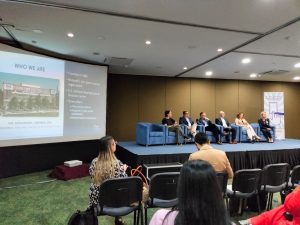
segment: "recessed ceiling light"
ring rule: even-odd
[[[206,76],[210,76],[214,74],[213,73],[212,71],[206,71],[205,74]]]
[[[300,80],[300,77],[298,76],[297,76],[292,79],[296,80]]]
[[[100,55],[100,53],[98,52],[93,52],[93,55]]]
[[[97,39],[101,40],[105,40],[105,37],[101,36],[98,36]]]
[[[293,66],[296,68],[300,68],[300,63],[297,63]]]
[[[150,40],[146,40],[145,43],[146,45],[150,45],[151,43],[151,41]]]
[[[188,45],[189,50],[190,49],[194,49],[198,47],[197,46],[193,45]]]
[[[241,62],[244,64],[247,64],[251,62],[251,59],[249,58],[244,58],[244,60],[243,58]]]
[[[42,34],[44,32],[42,30],[38,29],[33,29],[32,31],[35,33]]]
[[[217,50],[218,52],[222,52],[224,50],[222,48],[218,48]]]
[[[251,74],[250,75],[251,78],[256,78],[257,76],[257,74],[253,73]]]
[[[68,33],[67,35],[68,37],[73,38],[74,36],[74,34],[72,33]]]
[[[183,70],[187,70],[187,67],[183,67]]]

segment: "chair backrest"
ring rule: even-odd
[[[99,202],[99,206],[116,207],[130,206],[133,203],[142,201],[143,182],[141,178],[136,176],[133,177],[119,178],[117,178],[109,179],[103,182],[101,186],[100,185]]]
[[[236,171],[233,178],[232,189],[234,192],[237,191],[244,193],[251,194],[256,192],[258,188],[261,174],[261,169],[243,169],[245,170],[240,170]]]
[[[167,172],[165,173],[158,173],[151,176],[149,186],[149,197],[152,201],[155,198],[165,200],[177,199],[177,185],[180,172]]]
[[[227,189],[228,175],[226,172],[217,172],[216,174],[218,183],[221,191],[224,197],[224,193],[225,194]]]
[[[290,168],[289,164],[285,163],[279,163],[277,164],[272,164],[266,165],[263,169],[261,184],[261,185],[266,186],[266,185],[275,186],[280,186],[284,184],[287,184],[289,177],[290,172]]]
[[[296,166],[295,166],[292,171],[291,176],[291,182],[293,186],[297,183],[299,183],[300,181],[300,165]]]

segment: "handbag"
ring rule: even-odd
[[[149,186],[147,178],[146,178],[142,172],[142,167],[140,164],[137,168],[133,169],[132,168],[130,172],[131,176],[140,176],[142,178],[143,182],[143,195],[142,202],[144,203],[148,201],[149,197]]]
[[[98,219],[96,215],[91,211],[90,210],[82,211],[78,210],[74,213],[73,213],[68,222],[68,225],[98,225]]]

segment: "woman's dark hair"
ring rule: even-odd
[[[164,115],[165,113],[165,117],[167,117],[171,110],[165,110]]]
[[[195,143],[197,143],[201,145],[208,143],[209,143],[209,140],[206,134],[202,132],[200,132],[196,134],[195,137]]]
[[[105,136],[101,138],[100,138],[98,142],[99,146],[98,144],[99,148],[99,153],[108,151],[109,149],[110,151],[110,146],[112,142],[113,138],[112,136]]]
[[[184,163],[180,173],[180,176],[178,182],[178,214],[175,220],[175,225],[229,225],[230,223],[219,186],[217,180],[216,174],[212,166],[208,162],[200,160],[192,160]]]

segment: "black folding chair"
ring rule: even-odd
[[[255,195],[256,195],[257,200],[258,210],[260,213],[260,205],[258,193],[259,184],[261,173],[261,169],[247,169],[243,170],[240,170],[235,172],[233,179],[232,186],[232,188],[231,189],[229,184],[227,187],[227,196],[233,200],[237,198],[239,199],[240,216],[241,214],[242,216],[246,202],[245,200]]]
[[[135,177],[119,178],[109,179],[102,183],[100,187],[99,201],[98,205],[94,207],[94,213],[98,216],[106,215],[115,217],[124,216],[134,212],[134,225],[139,224],[139,217],[141,217],[141,224],[143,225],[143,217],[142,200],[143,182],[140,177],[134,176]]]
[[[290,168],[289,164],[285,163],[280,163],[276,164],[272,164],[266,165],[263,169],[261,184],[261,190],[264,191],[268,192],[267,210],[269,210],[272,208],[273,194],[273,193],[280,192],[285,189],[287,188],[290,170]]]
[[[228,175],[226,172],[217,172],[216,175],[217,175],[217,179],[220,189],[222,193],[222,195],[225,200],[226,206],[228,210],[228,198],[226,193],[227,189]]]
[[[145,224],[147,225],[148,221],[147,216],[147,209],[150,208],[171,208],[177,206],[178,202],[177,195],[177,188],[178,178],[180,173],[178,172],[168,172],[164,173],[159,173],[155,174],[150,178],[149,189],[149,200],[144,204],[145,214]]]
[[[294,189],[296,184],[299,184],[300,182],[300,165],[296,166],[295,166],[292,171],[291,176],[291,178],[289,182],[289,188]]]

